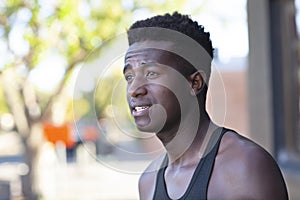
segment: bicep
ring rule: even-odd
[[[148,166],[142,174],[139,179],[139,183],[138,184],[140,200],[151,200],[153,196],[155,188],[156,180],[156,176],[159,169],[162,161],[165,155],[161,155]]]
[[[288,199],[287,194],[285,183],[280,170],[275,161],[271,160],[269,160],[259,165],[260,168],[256,168],[257,172],[259,173],[255,173],[252,177],[250,173],[250,178],[249,187],[252,191],[250,192],[254,193],[256,190],[257,194],[256,195],[261,199],[278,199],[282,200],[284,199]]]
[[[150,173],[143,173],[140,178],[139,181],[138,188],[139,186],[139,194],[140,200],[151,200],[153,196],[155,188],[155,184],[156,176],[154,172]]]
[[[138,185],[139,195],[139,199],[145,199],[146,191],[145,184],[145,180],[143,179],[143,175],[141,175],[141,177],[139,179]]]
[[[287,191],[286,188],[285,183],[280,170],[274,159],[267,153],[260,150],[258,151],[254,151],[251,155],[249,160],[241,167],[245,168],[244,174],[240,174],[240,185],[239,190],[237,193],[241,197],[245,197],[245,199],[270,199],[279,200],[288,199]]]

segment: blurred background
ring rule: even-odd
[[[268,150],[278,162],[286,179],[291,199],[300,199],[300,144],[299,121],[299,70],[300,0],[229,0],[225,1],[209,0],[143,0],[112,0],[108,1],[90,0],[1,0],[0,4],[0,200],[37,200],[79,200],[138,199],[138,179],[140,174],[153,158],[164,151],[155,138],[144,135],[135,129],[126,106],[124,81],[122,77],[123,55],[119,53],[117,39],[126,36],[126,31],[133,22],[158,14],[177,11],[190,15],[210,32],[215,51],[212,76],[207,107],[214,121],[221,125],[229,127],[254,140]],[[109,63],[103,61],[113,55]]]

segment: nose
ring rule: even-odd
[[[132,82],[132,83],[128,85],[127,90],[127,94],[131,97],[137,97],[142,96],[147,94],[147,89],[145,83],[142,79],[143,78],[136,77]]]

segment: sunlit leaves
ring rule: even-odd
[[[6,102],[5,101],[4,96],[4,92],[2,87],[0,87],[0,115],[8,112],[8,107]]]
[[[180,9],[186,0],[157,0],[153,1],[147,0],[142,1],[132,0],[29,0],[5,0],[0,3],[0,34],[7,45],[7,52],[15,59],[7,59],[6,67],[14,67],[21,64],[27,68],[28,73],[46,60],[49,60],[49,52],[64,57],[67,63],[63,65],[66,78],[62,79],[60,85],[66,84],[73,69],[76,65],[84,61],[87,56],[93,51],[95,56],[89,56],[89,58],[94,59],[101,54],[101,48],[96,48],[115,36],[126,31],[132,22],[133,18],[137,11],[142,10],[146,10],[150,13],[159,13],[168,12]],[[11,45],[16,38],[13,33],[13,30],[19,30],[20,26],[23,30],[19,32],[18,39],[24,43],[23,50],[27,44],[27,50],[16,52]],[[100,110],[108,104],[104,99],[97,107]],[[52,63],[56,63],[55,62],[48,63],[50,68]],[[46,99],[41,96],[39,99]],[[94,51],[98,50],[98,54]]]

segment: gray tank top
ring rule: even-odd
[[[211,137],[207,146],[204,154],[205,156],[201,158],[195,170],[192,178],[189,184],[187,189],[183,195],[179,200],[202,200],[207,199],[207,191],[209,182],[212,172],[214,164],[215,158],[217,154],[222,137],[230,129],[222,128],[217,128],[213,133]],[[165,181],[164,177],[165,171],[168,165],[168,158],[166,154],[163,162],[161,167],[157,174],[155,190],[153,200],[171,200],[167,192]]]

